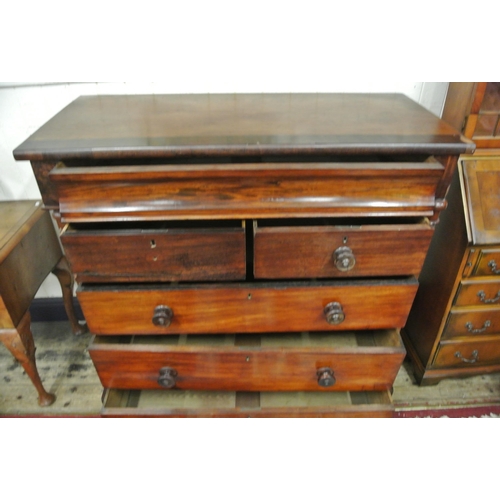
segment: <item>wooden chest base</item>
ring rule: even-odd
[[[327,393],[277,393],[201,391],[124,391],[107,389],[104,393],[102,417],[173,417],[204,418],[213,417],[266,418],[270,417],[313,418],[325,417],[350,418],[356,417],[361,418],[391,418],[394,411],[389,391],[351,393],[347,392]]]

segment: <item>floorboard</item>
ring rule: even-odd
[[[62,321],[53,322],[34,322],[32,328],[37,348],[37,365],[45,388],[56,395],[57,399],[52,406],[45,408],[38,407],[36,391],[21,366],[1,344],[0,346],[0,416],[99,416],[101,408],[102,387],[86,349],[91,338],[90,333],[76,338],[72,333],[69,323]],[[491,406],[500,405],[500,373],[457,379],[444,380],[435,386],[421,387],[417,385],[409,362],[405,361],[397,376],[394,386],[393,399],[397,411],[406,413],[413,410]]]

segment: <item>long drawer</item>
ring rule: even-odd
[[[272,225],[265,221],[255,221],[254,226],[254,274],[256,278],[278,279],[289,278],[313,278],[395,276],[419,274],[433,233],[429,224],[423,221],[413,224],[404,223],[396,224],[364,224],[354,221],[349,225],[330,225],[320,226],[314,221],[307,225],[299,221],[293,226],[278,222]]]
[[[188,219],[213,219],[306,216],[368,216],[379,215],[432,216],[435,209],[435,193],[444,171],[443,165],[431,158],[426,162],[304,163],[250,163],[199,165],[160,165],[69,167],[61,163],[50,172],[50,181],[56,185],[60,212],[63,222],[119,220]]]
[[[397,328],[403,327],[418,286],[417,279],[411,278],[395,280],[356,280],[296,283],[250,284],[155,286],[81,286],[77,292],[80,303],[91,332],[95,334],[127,335],[132,334],[229,333],[287,332]]]
[[[172,389],[250,391],[310,391],[327,390],[342,391],[383,390],[391,388],[405,355],[405,351],[398,330],[384,330],[340,333],[304,333],[273,335],[203,335],[119,337],[95,337],[89,348],[89,352],[104,387],[123,389]]]
[[[70,226],[62,234],[61,239],[73,271],[82,282],[117,281],[190,281],[243,280],[246,274],[246,265],[245,230],[241,222],[228,223],[210,224],[199,223],[191,227],[186,223],[176,226],[163,223],[150,223],[142,227],[138,224],[127,227],[120,223]]]
[[[105,391],[103,399],[104,403],[102,417],[145,417],[149,418],[166,417],[206,418],[211,417],[240,417],[265,418],[269,417],[314,418],[326,417],[335,418],[389,418],[393,416],[394,409],[389,391],[351,393],[347,392],[307,393],[278,393],[274,392],[266,393],[206,391],[127,391],[110,389]]]

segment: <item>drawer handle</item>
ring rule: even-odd
[[[482,328],[474,329],[472,324],[471,322],[467,322],[465,325],[466,329],[471,333],[481,333],[491,326],[491,322],[490,320],[486,320]]]
[[[472,364],[477,362],[478,360],[478,351],[476,350],[475,349],[472,353],[472,358],[470,359],[464,358],[460,352],[461,351],[457,351],[454,356],[460,359],[465,363],[467,363]]]
[[[158,384],[165,388],[171,389],[171,388],[175,387],[178,373],[175,369],[168,367],[162,367],[159,372]]]
[[[333,371],[331,368],[325,367],[317,370],[317,374],[318,384],[322,387],[329,387],[333,386],[336,382]]]
[[[153,316],[152,321],[155,326],[163,327],[165,328],[170,326],[173,316],[173,312],[171,308],[167,306],[161,305],[155,308]]]
[[[477,294],[481,302],[486,303],[494,303],[500,300],[500,290],[495,297],[491,299],[486,299],[486,295],[484,291],[480,290]]]
[[[491,260],[488,264],[492,272],[492,273],[496,274],[500,274],[500,269],[497,269],[497,265],[495,260]]]
[[[338,270],[343,271],[341,272],[346,272],[354,268],[356,261],[355,257],[352,250],[348,246],[344,246],[338,248],[334,251],[333,256],[334,263]]]
[[[341,304],[337,302],[332,302],[327,304],[324,309],[324,313],[326,320],[329,324],[336,325],[340,324],[344,321],[345,317]]]

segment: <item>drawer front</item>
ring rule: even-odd
[[[346,392],[312,393],[269,393],[202,391],[124,391],[111,389],[104,391],[102,417],[184,417],[188,418],[229,417],[240,417],[317,418],[322,417],[355,418],[370,418],[374,417],[389,418],[393,416],[394,409],[389,391],[352,393]]]
[[[450,312],[448,320],[443,332],[443,338],[451,337],[475,335],[487,335],[500,333],[500,308],[485,307],[481,309],[453,310]]]
[[[454,306],[479,306],[483,305],[488,306],[500,305],[500,279],[493,281],[479,280],[463,280],[461,283],[454,302]]]
[[[90,346],[89,352],[104,387],[123,389],[168,389],[254,391],[310,391],[383,390],[391,388],[406,353],[397,330],[339,334],[323,333],[305,333],[278,335],[226,336],[187,335],[183,336],[127,338],[128,343],[120,338],[96,337]]]
[[[461,342],[441,342],[439,346],[433,366],[434,368],[457,367],[461,367],[466,368],[500,363],[500,340],[482,339],[471,340],[473,341]]]
[[[56,185],[60,211],[64,222],[111,220],[118,216],[123,220],[182,219],[212,219],[305,216],[387,215],[432,216],[435,209],[435,192],[445,169],[435,159],[427,162],[361,163],[281,163],[189,165],[157,165],[98,167],[67,167],[61,163],[50,172],[50,180]]]
[[[82,282],[113,281],[191,281],[240,280],[245,278],[246,268],[245,231],[240,224],[240,228],[142,230],[138,229],[124,230],[71,230],[64,233],[61,238],[73,271]]]
[[[414,278],[380,281],[375,280],[326,282],[305,284],[277,283],[270,285],[213,285],[158,287],[153,288],[128,286],[116,287],[82,286],[77,293],[83,311],[91,332],[95,334],[163,334],[196,333],[243,333],[398,328],[404,325],[418,286]]]
[[[254,227],[255,254],[254,273],[256,278],[282,279],[287,278],[363,277],[419,274],[432,236],[433,231],[428,224],[370,225],[354,227],[350,226],[272,227],[261,227],[255,222]]]
[[[500,249],[496,249],[481,249],[477,264],[472,275],[479,276],[500,276]]]

